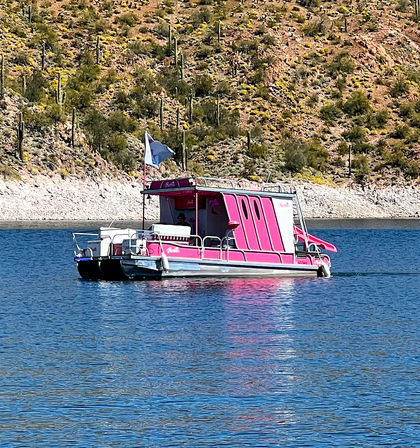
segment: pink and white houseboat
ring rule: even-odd
[[[75,258],[80,276],[86,279],[158,279],[170,277],[285,276],[313,276],[326,277],[330,275],[330,259],[323,250],[336,252],[335,245],[308,234],[295,189],[289,185],[265,184],[258,191],[230,181],[205,178],[183,178],[151,182],[143,191],[144,197],[151,195],[158,196],[160,205],[160,220],[148,229],[101,228],[97,234],[74,233],[73,237],[76,245]],[[79,242],[84,236],[87,247],[80,247]]]

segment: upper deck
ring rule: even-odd
[[[185,178],[166,179],[158,181],[152,181],[148,187],[142,192],[145,194],[154,194],[164,196],[173,196],[185,194],[189,192],[216,193],[250,194],[254,196],[277,197],[291,197],[296,196],[296,189],[292,186],[288,184],[283,184],[265,183],[259,186],[258,184],[252,183],[246,180],[233,180],[205,177],[191,177]]]

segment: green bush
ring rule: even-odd
[[[117,21],[120,23],[128,26],[131,27],[137,24],[139,20],[136,14],[135,14],[131,12],[128,12],[121,15],[117,18]]]
[[[27,108],[22,109],[23,114],[23,118],[26,128],[38,131],[44,130],[52,125],[53,121],[49,115],[44,111],[40,111],[34,110]]]
[[[157,80],[161,86],[165,88],[167,92],[174,96],[177,94],[183,96],[188,96],[191,92],[191,88],[186,81],[180,79],[179,73],[177,67],[164,67],[159,74]]]
[[[343,105],[343,109],[348,115],[353,116],[360,115],[366,113],[370,110],[370,103],[368,98],[364,92],[359,90],[352,93],[348,99]]]
[[[342,74],[350,74],[354,72],[356,64],[353,59],[348,52],[341,52],[335,56],[333,60],[327,68],[329,72],[333,75]],[[340,87],[336,86],[341,90]]]
[[[367,141],[365,128],[357,125],[353,125],[351,129],[342,133],[343,138],[351,143],[352,152],[357,153],[367,153],[372,149],[370,144]]]
[[[191,15],[191,20],[194,26],[198,26],[202,24],[203,23],[210,23],[211,21],[212,15],[208,7],[203,7],[196,11]]]
[[[101,112],[95,109],[91,109],[88,113],[83,123],[84,129],[88,138],[89,143],[93,149],[100,151],[103,147],[109,133],[109,130],[107,126],[107,119],[105,115]]]
[[[342,110],[334,103],[328,103],[321,107],[320,112],[320,117],[328,124],[334,124],[343,114]]]
[[[195,92],[195,96],[199,97],[208,96],[212,94],[214,89],[212,77],[208,75],[197,75],[192,82],[192,88]]]
[[[30,102],[35,103],[39,102],[44,94],[44,90],[47,85],[47,83],[41,71],[39,70],[35,70],[27,81],[26,89],[24,95]]]
[[[268,153],[268,147],[264,144],[255,143],[251,143],[250,148],[246,150],[246,154],[250,157],[254,159],[265,159]]]
[[[137,128],[137,122],[122,111],[119,110],[114,112],[109,116],[107,125],[112,131],[120,133],[124,133],[126,132],[130,133],[134,132]]]
[[[318,35],[322,35],[325,33],[326,29],[326,24],[324,20],[320,18],[316,18],[304,25],[302,29],[303,33],[308,36],[314,37]]]
[[[402,77],[399,77],[399,78],[395,80],[390,89],[389,92],[392,97],[396,98],[408,93],[409,91],[409,84],[407,80]]]
[[[369,176],[370,172],[369,166],[369,162],[368,158],[364,155],[360,155],[353,158],[351,162],[352,169],[354,170],[354,175],[356,179],[358,182],[362,182]]]
[[[323,147],[319,139],[313,139],[306,143],[306,147],[307,165],[318,170],[323,172],[327,170],[328,166],[329,158],[329,153],[327,149]]]
[[[292,174],[300,172],[305,167],[307,162],[306,149],[305,145],[302,142],[288,139],[282,143],[282,149],[284,153],[284,169],[292,173]]]
[[[240,39],[241,40],[234,41],[232,45],[232,49],[235,51],[241,52],[247,54],[255,54],[258,49],[258,41],[254,40]]]

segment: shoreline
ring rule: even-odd
[[[64,179],[58,177],[35,176],[19,181],[8,181],[0,180],[0,218],[3,223],[44,222],[104,222],[108,225],[113,221],[134,221],[141,222],[143,202],[141,181],[104,179],[89,179],[83,180],[70,177]],[[290,182],[297,189],[303,214],[306,220],[317,219],[337,220],[364,219],[420,219],[420,187],[398,187],[376,188],[370,185],[364,190],[347,186],[333,187],[325,185],[306,183],[299,181]],[[158,220],[158,210],[157,197],[146,201],[146,220]]]
[[[342,219],[332,218],[318,218],[312,219],[305,219],[308,229],[400,229],[415,230],[420,229],[420,219],[416,218],[346,218]],[[14,221],[0,220],[0,230],[51,230],[55,229],[60,230],[96,230],[100,227],[108,227],[111,223],[108,221],[100,221],[90,220],[86,221],[76,220],[30,220]],[[116,227],[140,229],[143,221],[122,220],[113,222]],[[146,221],[146,229],[150,224],[154,221]]]

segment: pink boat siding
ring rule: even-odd
[[[234,231],[235,238],[238,249],[284,252],[284,247],[283,242],[272,200],[271,198],[267,197],[236,195],[232,194],[225,194],[223,195],[228,216],[231,221],[236,221],[240,224]]]
[[[205,248],[203,252],[197,247],[191,246],[182,246],[175,243],[170,243],[166,242],[161,244],[157,242],[149,242],[147,246],[150,256],[158,257],[162,257],[162,248],[168,258],[190,259],[205,260],[215,260],[237,262],[246,262],[266,264],[290,264],[313,265],[320,265],[322,261],[317,258],[309,255],[301,258],[297,257],[293,254],[283,254],[276,252],[269,252],[231,249],[227,250],[222,250],[214,248]]]

